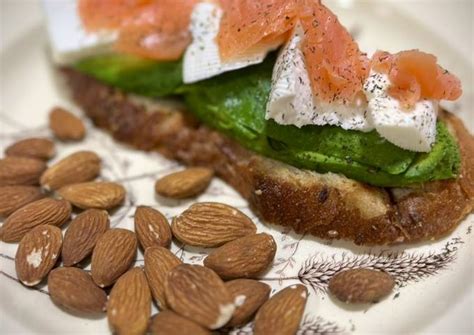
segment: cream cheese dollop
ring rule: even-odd
[[[280,124],[301,127],[307,125],[335,125],[347,130],[354,130],[367,132],[375,129],[384,139],[404,149],[419,152],[430,152],[436,138],[436,123],[438,107],[438,102],[433,100],[423,100],[418,102],[409,110],[403,109],[398,100],[388,95],[390,81],[387,75],[371,71],[363,86],[363,95],[351,105],[338,102],[321,102],[313,94],[308,73],[300,46],[303,36],[301,28],[297,27],[289,41],[281,51],[278,57],[273,71],[271,92],[268,100],[266,112],[266,119],[271,119]]]

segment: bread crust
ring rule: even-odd
[[[415,242],[440,238],[452,231],[474,208],[474,138],[467,130],[460,119],[449,113],[441,113],[450,130],[458,140],[462,156],[461,175],[454,180],[428,182],[416,188],[386,188],[376,187],[352,180],[342,175],[330,173],[322,174],[296,168],[251,152],[225,136],[198,123],[183,107],[149,106],[136,102],[127,95],[70,68],[65,68],[61,71],[66,77],[74,99],[97,126],[109,131],[115,139],[145,150],[157,150],[169,158],[177,160],[187,165],[207,166],[214,169],[217,175],[233,187],[248,201],[251,208],[264,222],[290,227],[299,233],[307,233],[325,239],[346,239],[360,245],[377,245]]]

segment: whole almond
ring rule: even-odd
[[[177,313],[209,329],[216,329],[221,327],[229,321],[235,309],[231,297],[222,280],[211,270],[202,266],[196,265],[182,264],[174,268],[169,274],[165,286],[165,293],[168,306]]]
[[[389,294],[392,290],[395,284],[394,279],[387,273],[375,270],[367,269],[350,269],[352,270],[341,271],[329,280],[329,291],[339,300],[346,303],[372,303],[377,302]]]
[[[174,236],[180,241],[185,244],[193,246],[206,247],[216,247],[244,236],[255,234],[256,227],[249,217],[234,207],[225,204],[210,202],[203,202],[201,203],[196,203],[191,206],[180,215],[173,219],[171,228]]]
[[[6,217],[13,213],[13,212],[29,203],[40,199],[44,197],[39,187],[29,186],[17,185],[15,186],[6,186],[0,187],[0,216]]]
[[[185,334],[190,335],[211,335],[211,332],[196,323],[177,314],[169,310],[166,310],[159,313],[152,318],[150,328],[150,333],[153,335],[181,335]]]
[[[62,259],[64,266],[71,266],[80,262],[91,254],[98,240],[109,228],[109,219],[108,214],[105,210],[89,209],[76,216],[69,225],[64,237],[62,253]]]
[[[71,184],[80,183],[92,180],[99,175],[101,167],[101,160],[98,155],[90,151],[79,151],[68,156],[51,166],[43,173],[40,179],[40,183],[42,187],[48,190],[56,190],[64,186]]]
[[[8,156],[16,156],[29,157],[38,159],[47,160],[51,158],[55,155],[55,147],[54,143],[50,140],[45,138],[28,138],[16,142],[11,145],[5,149],[5,154]]]
[[[165,283],[169,272],[178,265],[182,264],[181,260],[174,255],[170,250],[162,247],[150,247],[145,250],[144,259],[144,265],[145,271],[152,294],[160,309],[165,309],[167,308],[165,296]]]
[[[138,206],[136,210],[134,218],[135,230],[139,241],[144,251],[149,247],[156,246],[169,247],[172,239],[171,230],[168,221],[164,215],[158,211],[150,207],[144,206]]]
[[[106,287],[112,284],[125,272],[129,269],[135,259],[137,246],[137,240],[134,233],[125,229],[115,228],[107,231],[100,236],[92,253],[91,270],[92,277],[95,283],[100,287]]]
[[[203,192],[208,186],[214,174],[213,170],[206,168],[195,167],[197,168],[188,168],[182,171],[176,172],[163,177],[156,182],[155,186],[155,190],[157,194],[170,198],[181,199],[195,196]]]
[[[0,160],[0,186],[17,185],[36,185],[39,183],[39,179],[41,175],[46,168],[46,163],[43,161],[38,159],[23,157],[9,156]]]
[[[305,286],[301,285],[293,285],[286,288],[277,293],[260,308],[255,317],[254,334],[257,335],[275,334],[284,335],[291,335],[296,334],[296,332],[302,319],[307,299],[307,290]]]
[[[228,322],[227,326],[239,326],[248,323],[257,310],[268,300],[271,290],[270,286],[264,283],[255,280],[247,279],[237,279],[224,283],[230,293],[233,301],[236,308],[231,320]]]
[[[57,227],[49,225],[41,225],[28,232],[20,241],[15,258],[15,265],[18,278],[25,286],[33,286],[41,282],[42,279],[47,276],[49,272],[54,266],[60,253],[62,244],[62,237],[61,230]]]
[[[151,296],[146,277],[141,268],[136,267],[130,270],[121,276],[111,290],[110,297],[107,308],[107,315],[110,327],[114,334],[119,334],[134,335],[145,334],[151,313]]]
[[[56,107],[51,110],[49,117],[49,125],[51,130],[55,136],[59,139],[63,141],[77,141],[83,139],[86,131],[83,122],[78,117],[71,113],[60,107]]]
[[[124,200],[126,191],[122,185],[111,182],[88,182],[84,183],[74,184],[65,186],[59,189],[58,192],[61,196],[77,207],[84,209],[92,208],[101,209],[111,209],[121,204]]]
[[[73,313],[82,314],[95,314],[102,313],[106,310],[107,297],[106,293],[95,285],[89,273],[81,269],[73,267],[61,267],[51,271],[48,277],[48,291],[53,302],[58,305]]]
[[[43,225],[51,225],[60,227],[69,219],[71,212],[71,206],[69,202],[65,200],[58,200],[50,198],[45,198],[30,203],[17,210],[8,217],[0,229],[0,233],[1,239],[5,242],[19,242],[25,234],[36,226]]]
[[[264,233],[247,236],[228,243],[210,252],[204,261],[204,265],[212,269],[223,279],[244,278],[255,278],[267,269],[274,259],[276,251],[276,244],[272,236]]]

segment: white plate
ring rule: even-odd
[[[312,334],[328,332],[381,333],[472,333],[473,275],[473,243],[471,231],[473,220],[472,215],[449,236],[440,241],[391,249],[363,248],[340,242],[330,244],[307,236],[302,236],[258,223],[258,230],[272,233],[279,245],[274,268],[262,279],[277,289],[303,281],[309,288],[310,296],[300,334]],[[50,136],[46,124],[47,111],[54,105],[61,104],[79,113],[64,93],[48,62],[45,34],[34,2],[11,2],[2,18],[2,27],[9,35],[2,41],[1,60],[1,77],[0,150],[16,139],[33,135]],[[170,217],[186,208],[192,201],[165,202],[154,199],[153,182],[157,177],[177,168],[176,164],[166,160],[156,154],[146,154],[115,143],[104,133],[91,127],[88,123],[88,138],[80,144],[58,144],[59,158],[80,149],[93,149],[105,160],[103,179],[121,181],[128,190],[127,204],[113,214],[111,224],[132,229],[134,206],[140,204],[155,206]],[[37,333],[50,334],[81,333],[109,333],[105,318],[83,319],[67,314],[52,304],[47,295],[47,287],[43,286],[37,289],[26,289],[15,280],[14,257],[16,245],[0,243],[0,333]],[[368,50],[375,47],[393,50],[416,47],[438,53],[442,64],[462,77],[465,89],[472,90],[472,69],[467,61],[429,32],[393,10],[370,3],[362,2],[350,8],[337,8],[341,20],[358,33],[362,48]],[[400,284],[392,295],[376,305],[360,307],[346,307],[335,301],[324,292],[325,282],[338,270],[362,263],[380,267],[396,275]],[[225,202],[237,206],[253,218],[244,201],[234,191],[218,180],[214,180],[208,192],[197,199]],[[201,263],[203,256],[202,251],[194,249],[181,250],[177,244],[171,249],[188,262]],[[464,100],[456,109],[473,130],[472,117],[468,118],[466,112],[471,111],[472,92],[466,92]],[[248,333],[248,329],[243,329],[242,334]],[[388,258],[388,252],[396,254]]]

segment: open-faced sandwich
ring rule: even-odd
[[[326,239],[347,239],[359,244],[386,244],[436,239],[450,232],[474,209],[474,140],[458,118],[438,107],[440,100],[456,100],[462,93],[460,80],[438,64],[435,56],[416,49],[392,54],[380,50],[369,56],[361,51],[355,41],[330,10],[318,0],[219,0],[209,1],[187,0],[79,0],[78,9],[84,29],[91,39],[113,47],[85,49],[81,56],[63,58],[62,68],[75,100],[96,125],[111,132],[116,139],[146,150],[156,150],[187,165],[208,166],[240,193],[264,222],[282,225]]]

